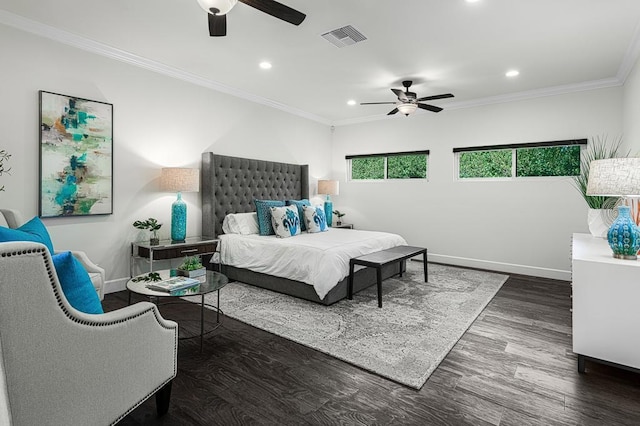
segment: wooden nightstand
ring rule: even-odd
[[[343,223],[339,225],[335,224],[330,227],[336,228],[349,229],[353,229],[353,224],[345,223]]]
[[[191,237],[182,242],[178,242],[174,243],[169,240],[163,240],[157,245],[150,245],[148,241],[133,242],[131,246],[130,269],[130,276],[134,277],[134,267],[137,259],[146,259],[149,263],[149,270],[151,273],[154,269],[154,261],[181,258],[187,256],[198,256],[213,255],[216,251],[219,240],[214,238],[202,237]]]

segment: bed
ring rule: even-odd
[[[225,235],[221,226],[227,214],[255,212],[254,199],[289,200],[309,199],[308,166],[227,156],[207,152],[202,154],[202,235],[215,236],[221,239],[221,271],[231,279],[319,303],[329,305],[347,297],[348,258],[397,245],[407,244],[401,236],[386,233],[332,228],[328,232],[301,235],[277,240],[275,236],[247,236]],[[260,258],[268,246],[295,253],[296,248],[292,248],[289,243],[322,247],[318,252],[324,253],[331,246],[348,246],[340,255],[342,259],[318,266],[320,271],[327,271],[327,283],[322,283],[316,270],[313,286],[299,275],[275,271],[267,267],[268,261]],[[354,273],[354,293],[376,283],[376,272],[370,268],[363,268]],[[225,249],[236,243],[238,239],[243,244],[257,244],[253,249],[255,256],[243,256],[244,262],[237,262],[237,255],[233,260]],[[397,263],[383,270],[383,279],[401,272]],[[363,238],[364,244],[352,247],[353,240]],[[342,268],[337,283],[333,268]],[[346,264],[336,266],[336,262],[343,264],[346,256]],[[248,267],[238,267],[233,264],[240,264]]]

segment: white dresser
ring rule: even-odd
[[[585,359],[590,358],[640,370],[640,261],[614,259],[606,239],[593,237],[589,234],[573,234],[572,251],[573,337],[573,350],[578,356],[578,370],[584,373]]]

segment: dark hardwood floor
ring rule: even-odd
[[[202,354],[197,339],[182,340],[179,347],[178,374],[174,381],[170,408],[167,415],[159,419],[155,416],[155,398],[149,399],[119,424],[128,425],[465,425],[640,425],[640,374],[587,361],[587,373],[577,373],[577,358],[571,351],[570,283],[513,275],[418,392],[311,349],[228,318],[221,327],[206,337]],[[196,306],[171,305],[162,308],[164,317],[178,319],[182,333],[192,323],[179,321],[180,316],[197,313]],[[127,303],[127,293],[122,292],[107,295],[104,302],[105,310],[117,309]],[[208,311],[208,321],[215,321],[215,315]]]

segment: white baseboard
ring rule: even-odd
[[[443,255],[428,253],[428,261],[453,265],[483,269],[499,272],[526,275],[567,281],[571,281],[571,271],[553,269],[524,265],[513,264],[500,262]]]
[[[126,284],[130,278],[129,277],[125,278],[124,278],[106,281],[105,284],[105,294],[110,293],[126,290]]]
[[[571,271],[553,269],[491,261],[428,253],[428,261],[452,265],[459,266],[483,269],[499,272],[526,275],[567,281],[571,281]],[[129,279],[129,277],[107,281],[105,284],[105,294],[119,291],[126,290],[126,284]]]

